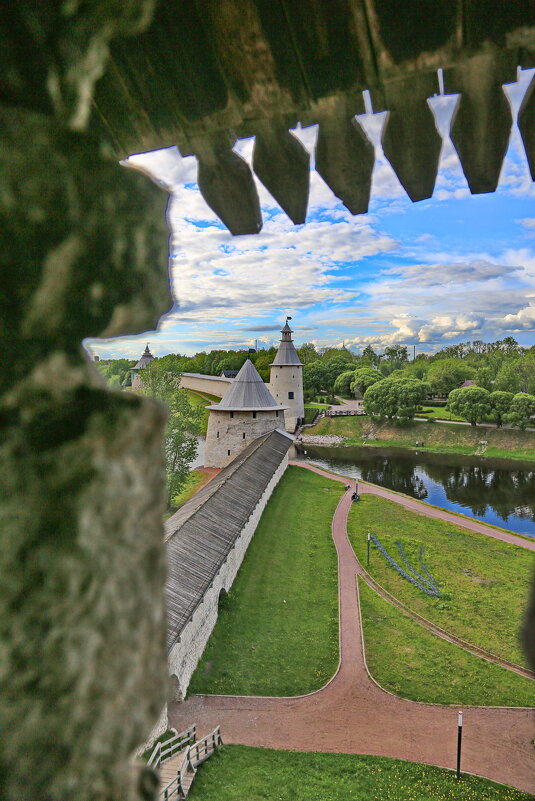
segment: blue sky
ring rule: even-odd
[[[171,190],[168,212],[171,235],[169,267],[174,306],[161,320],[157,331],[118,339],[86,341],[90,350],[104,358],[138,358],[148,340],[155,356],[172,352],[190,355],[201,350],[249,347],[257,338],[260,347],[276,343],[285,314],[291,315],[296,343],[313,342],[318,346],[349,346],[358,351],[370,343],[377,351],[397,342],[429,353],[447,344],[473,339],[492,341],[512,334],[522,345],[535,345],[535,185],[531,180],[519,132],[515,124],[496,194],[471,196],[448,133],[457,95],[436,97],[430,101],[444,142],[439,173],[433,198],[413,204],[406,195],[380,148],[380,134],[386,113],[358,117],[377,150],[369,212],[353,218],[313,169],[307,223],[295,227],[257,180],[264,220],[263,230],[256,236],[232,237],[206,205],[196,186],[196,159],[182,158],[175,147],[130,157],[128,165],[144,171]],[[535,70],[519,73],[519,82],[506,87],[515,119],[519,104]],[[293,132],[313,154],[317,130],[314,126]],[[234,149],[250,163],[254,141],[240,140]]]

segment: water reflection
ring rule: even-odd
[[[489,523],[535,537],[535,465],[530,462],[516,462],[446,454],[418,453],[400,449],[342,448],[314,448],[306,445],[307,458],[327,468],[380,485],[453,511],[465,513]],[[303,456],[303,449],[297,455]]]

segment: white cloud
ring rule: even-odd
[[[504,329],[509,331],[518,332],[524,330],[535,331],[535,299],[515,313],[505,315],[502,321]]]

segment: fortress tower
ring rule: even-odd
[[[131,368],[132,382],[132,390],[137,390],[142,389],[143,386],[141,378],[139,375],[139,371],[149,365],[154,359],[152,354],[149,349],[149,344],[147,343],[145,350],[135,366]]]
[[[206,467],[225,467],[248,445],[257,438],[278,428],[284,429],[284,412],[289,406],[279,405],[270,393],[251,361],[247,359],[220,403],[206,407],[210,410],[207,432],[204,463]]]
[[[304,418],[304,409],[302,364],[294,346],[292,338],[292,330],[288,324],[289,316],[281,332],[282,336],[279,348],[274,361],[271,365],[269,390],[277,402],[287,404],[289,408],[285,415],[285,426],[287,431],[294,432],[297,426]]]

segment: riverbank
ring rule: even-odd
[[[398,425],[390,421],[376,423],[370,417],[354,417],[322,418],[316,425],[306,430],[301,440],[304,444],[325,445],[325,438],[338,437],[336,445],[341,446],[397,447],[414,450],[508,459],[515,459],[535,461],[535,432],[459,425],[449,423],[412,421],[410,424]]]

